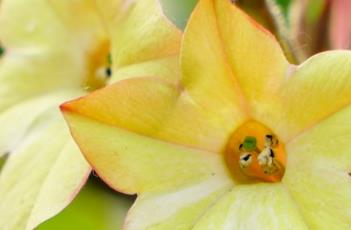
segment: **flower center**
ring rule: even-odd
[[[285,168],[285,163],[286,159],[284,145],[272,131],[262,124],[256,121],[248,121],[235,131],[230,138],[224,155],[225,161],[233,177],[238,181],[245,183],[250,183],[259,181],[276,182],[280,181],[284,174]]]
[[[109,56],[110,46],[109,44],[106,40],[105,42],[101,42],[100,45],[93,50],[91,52],[88,56],[89,56],[88,63],[88,75],[85,82],[85,89],[89,91],[91,91],[102,87],[106,85],[108,81],[112,74],[111,67],[111,61]]]

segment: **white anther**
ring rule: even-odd
[[[271,149],[269,148],[264,148],[262,152],[258,155],[258,161],[259,165],[263,166],[266,165],[271,165],[273,161],[273,157],[271,157]]]
[[[265,174],[272,174],[278,171],[279,167],[275,159],[274,158],[274,154],[273,150],[269,147],[267,147],[263,149],[263,150],[258,156],[258,162],[259,164],[262,168]]]
[[[252,162],[252,155],[250,153],[246,152],[244,154],[243,152],[240,156],[240,158],[239,163],[241,168],[247,168]]]
[[[278,143],[278,141],[276,137],[272,135],[266,135],[265,138],[265,147],[268,148],[268,147],[270,148],[274,148]]]

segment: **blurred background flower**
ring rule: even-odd
[[[68,0],[30,0],[20,1],[6,0],[0,2],[0,33],[1,49],[0,72],[0,156],[7,156],[0,175],[0,225],[8,229],[31,229],[59,212],[71,202],[85,183],[91,171],[90,167],[73,141],[58,109],[59,105],[65,101],[88,93],[122,77],[139,76],[142,68],[142,74],[152,74],[147,72],[148,66],[156,66],[155,71],[162,75],[161,71],[170,71],[177,66],[177,58],[181,33],[164,15],[158,0],[123,1],[117,0],[104,1]],[[109,194],[108,189],[95,189],[96,183],[86,187],[82,196],[73,206],[86,212],[75,212],[75,218],[85,220],[93,226],[107,226],[109,220],[114,227],[120,218],[97,218],[101,215],[114,215],[107,210],[120,209],[124,214],[127,201],[124,196]],[[83,222],[69,220],[70,228],[75,229]],[[112,209],[112,204],[122,203]],[[95,214],[95,219],[87,218]]]

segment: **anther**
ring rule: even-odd
[[[249,153],[244,153],[240,155],[240,159],[239,163],[241,168],[246,168],[251,164],[252,160],[252,155]]]
[[[262,168],[265,174],[272,174],[276,173],[279,169],[279,163],[276,161],[274,151],[272,148],[274,148],[278,143],[277,139],[272,135],[266,135],[265,138],[265,147],[260,153],[257,158],[259,164]]]
[[[271,148],[270,150],[270,157],[273,158],[274,158],[274,152]]]
[[[278,143],[278,138],[271,130],[260,123],[255,121],[248,121],[248,122],[239,127],[231,136],[228,142],[227,148],[225,150],[224,155],[226,163],[233,177],[237,180],[244,183],[253,181],[252,179],[258,179],[271,182],[279,182],[285,173],[284,163],[285,165],[285,155],[283,143]]]

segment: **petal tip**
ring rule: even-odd
[[[75,99],[68,101],[65,102],[59,106],[59,108],[62,113],[73,112],[77,112],[77,106],[78,102],[84,99],[86,97],[84,96],[80,97],[79,97]]]
[[[73,112],[73,108],[72,103],[71,101],[67,102],[66,102],[60,105],[59,108],[62,113],[71,112]]]

